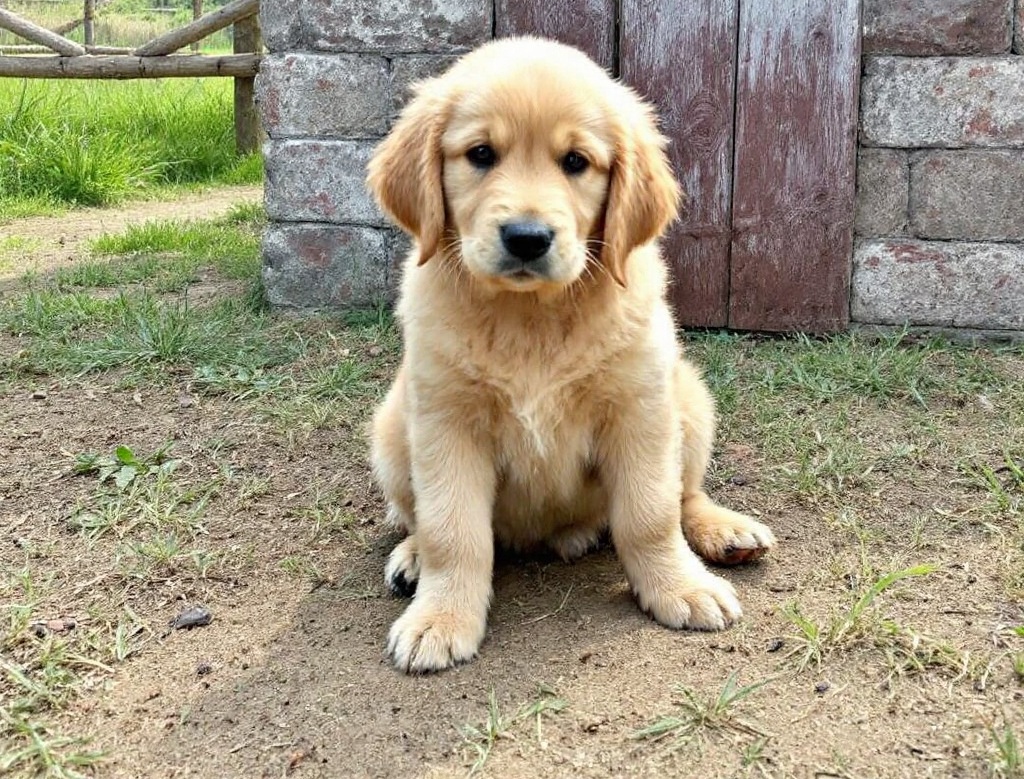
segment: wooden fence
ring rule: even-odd
[[[0,8],[0,27],[26,39],[31,44],[0,47],[0,77],[66,79],[118,79],[221,76],[234,78],[236,148],[240,154],[256,151],[260,142],[259,120],[253,102],[255,77],[258,71],[262,47],[258,18],[259,0],[233,0],[219,9],[202,14],[202,0],[193,0],[193,21],[163,34],[135,48],[99,46],[94,43],[94,22],[97,10],[108,0],[83,0],[83,16],[51,31],[4,8]],[[204,55],[196,53],[199,40],[233,24],[234,53],[226,55]],[[83,26],[84,45],[71,40],[65,35],[79,26]],[[191,47],[193,54],[178,54],[184,47]]]

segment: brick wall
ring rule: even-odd
[[[492,37],[492,0],[349,0],[343,4],[321,0],[265,0],[260,11],[268,54],[263,61],[257,83],[257,99],[266,132],[266,204],[270,225],[264,236],[264,282],[270,304],[283,308],[310,309],[371,305],[393,294],[394,258],[400,258],[408,241],[389,225],[364,188],[365,166],[374,145],[387,132],[413,81],[443,69],[457,55]]]
[[[851,293],[852,320],[859,324],[903,325],[1024,333],[1024,0],[864,0],[864,61],[855,245]],[[492,37],[494,0],[264,0],[261,13],[268,54],[258,80],[258,98],[266,132],[266,203],[271,222],[264,240],[264,281],[272,305],[304,309],[370,304],[391,297],[395,279],[394,259],[402,256],[406,238],[389,226],[364,189],[365,164],[376,141],[386,133],[412,81],[445,68],[455,56]]]
[[[1024,332],[1024,55],[1024,0],[971,0],[865,0],[856,232],[858,236],[853,262],[851,313],[856,323]]]

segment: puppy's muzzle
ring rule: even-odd
[[[500,239],[507,256],[501,267],[502,272],[511,275],[547,275],[548,267],[546,256],[554,240],[555,234],[551,228],[540,222],[532,220],[523,220],[500,225]]]

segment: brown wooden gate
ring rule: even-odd
[[[497,35],[535,33],[578,45],[658,105],[664,131],[672,140],[671,157],[691,201],[688,212],[672,229],[665,243],[666,256],[674,266],[673,296],[680,322],[687,326],[769,330],[829,331],[846,328],[849,318],[849,286],[854,210],[857,106],[860,65],[860,0],[573,0],[497,0]]]

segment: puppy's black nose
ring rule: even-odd
[[[523,261],[528,262],[538,259],[547,252],[554,238],[554,231],[544,224],[534,221],[520,221],[505,224],[500,227],[500,234],[503,245],[510,254]]]

